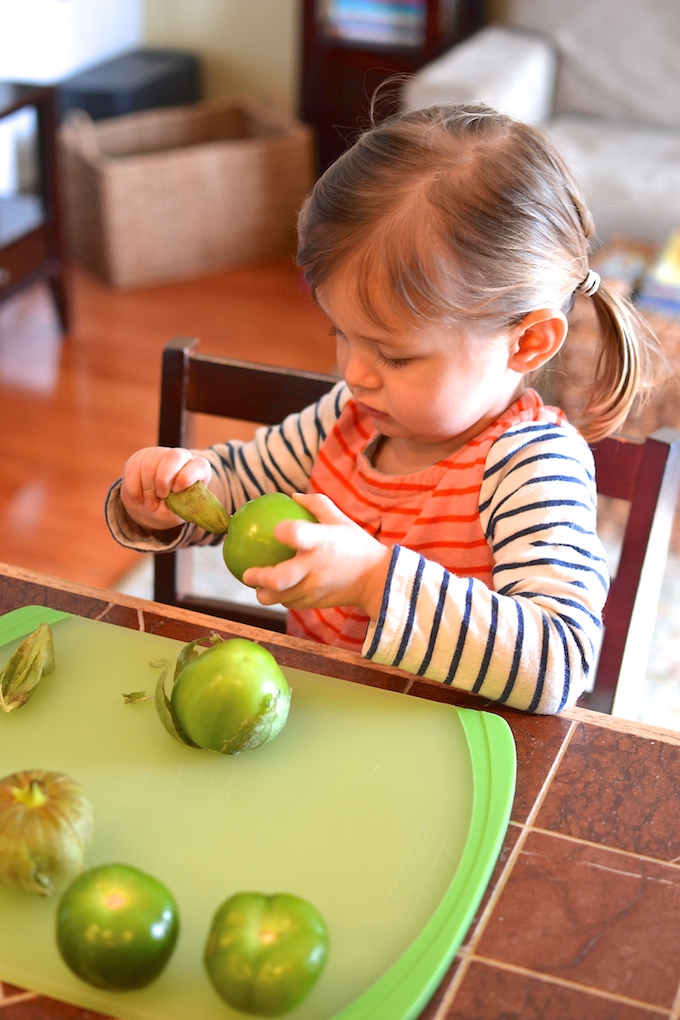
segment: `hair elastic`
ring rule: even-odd
[[[600,286],[601,280],[600,274],[590,268],[586,276],[576,289],[581,293],[588,297],[592,297],[598,290]]]

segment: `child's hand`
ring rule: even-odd
[[[379,613],[392,550],[382,544],[344,514],[324,495],[295,495],[296,499],[318,518],[319,524],[305,521],[281,521],[273,531],[276,538],[299,551],[294,557],[273,567],[251,568],[244,573],[244,582],[257,590],[258,601],[265,606],[280,603],[289,608],[326,608],[336,606],[358,606],[374,619]]]
[[[202,457],[196,457],[188,450],[179,448],[149,447],[138,451],[130,457],[124,466],[121,489],[121,500],[128,515],[140,526],[149,530],[163,530],[175,527],[184,522],[167,508],[165,500],[171,491],[179,492],[187,488],[196,481],[211,482],[212,470],[208,461]]]

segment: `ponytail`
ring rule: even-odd
[[[578,424],[585,438],[591,443],[620,430],[635,403],[642,407],[652,395],[654,383],[667,376],[667,366],[657,340],[650,328],[631,303],[604,281],[591,297],[599,328],[600,348],[588,401],[583,411],[583,421]]]

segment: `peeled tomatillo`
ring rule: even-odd
[[[56,923],[57,946],[64,962],[82,980],[96,987],[116,991],[122,991],[142,988],[157,978],[165,967],[174,949],[179,931],[179,920],[176,902],[166,886],[153,876],[135,867],[119,863],[111,863],[89,869],[76,878],[63,893],[58,905]]]
[[[232,1007],[245,1013],[263,1016],[275,1016],[294,1008],[309,994],[325,966],[328,952],[328,931],[323,918],[311,903],[294,895],[283,893],[268,895],[257,892],[242,892],[232,896],[219,907],[214,916],[204,952],[204,963],[210,980],[220,997]]]
[[[228,569],[238,580],[242,581],[244,572],[251,566],[272,566],[294,556],[296,550],[276,539],[273,534],[275,526],[282,520],[300,519],[316,522],[316,518],[304,507],[285,494],[279,493],[268,493],[245,504],[232,515],[223,547],[223,556]]]

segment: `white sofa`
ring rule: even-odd
[[[545,124],[580,179],[596,223],[600,242],[622,235],[661,244],[680,222],[680,0],[521,0],[501,0],[493,23],[421,70],[405,86],[402,99],[404,109],[413,110],[443,99],[457,101],[482,100],[523,120]]]

